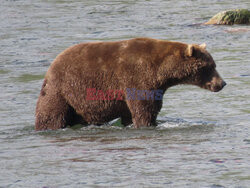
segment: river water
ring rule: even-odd
[[[249,26],[206,26],[198,24],[204,22],[219,11],[234,8],[250,8],[250,0],[229,0],[225,1],[217,0],[170,1],[158,0],[120,0],[106,1],[94,0],[90,1],[84,0],[67,1],[63,0],[46,1],[38,0],[1,0],[0,9],[0,187],[123,187],[209,187],[213,188],[226,187],[250,187],[250,138],[249,134],[250,118],[250,37]],[[36,103],[45,73],[56,55],[69,46],[82,42],[101,40],[105,41],[126,39],[134,37],[147,37],[193,43],[207,43],[207,47],[217,63],[218,71],[228,84],[220,93],[214,93],[192,86],[179,86],[169,89],[164,96],[164,104],[158,119],[159,126],[155,128],[135,129],[116,126],[120,120],[111,122],[100,127],[95,126],[67,128],[63,130],[34,132],[34,113]],[[244,29],[236,32],[240,28]]]

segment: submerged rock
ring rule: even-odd
[[[207,25],[212,24],[225,25],[242,24],[250,24],[250,11],[246,9],[232,9],[234,10],[229,10],[221,12],[212,17],[209,21],[205,23]]]

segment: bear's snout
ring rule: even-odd
[[[213,86],[212,85],[212,90],[213,92],[217,92],[223,89],[223,88],[226,84],[226,82],[222,80],[221,79],[220,83],[216,84]]]
[[[208,89],[213,92],[218,92],[223,89],[226,85],[226,82],[220,78],[218,78],[214,77],[210,83],[209,81],[206,85],[207,89]]]
[[[227,84],[223,79],[222,82],[222,88],[227,85]]]

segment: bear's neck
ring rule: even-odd
[[[160,68],[162,69],[158,70],[158,77],[157,75],[158,85],[159,87],[165,90],[171,87],[181,84],[188,84],[189,76],[187,75],[191,74],[187,71],[191,68],[189,68],[183,65],[187,65],[185,62],[176,62],[176,65],[173,66],[169,65],[171,66],[166,65]],[[183,66],[175,66],[177,65],[181,65]]]
[[[160,84],[159,83],[159,88],[163,90],[164,92],[169,88],[177,85],[184,84],[185,84],[185,83],[184,79],[174,78],[170,78],[166,80]]]

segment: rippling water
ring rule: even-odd
[[[206,21],[217,12],[232,8],[250,8],[250,0],[228,1],[213,0],[177,1],[150,0],[146,1],[139,0],[83,1],[1,0],[0,7],[0,138],[0,187],[157,187],[250,187],[250,138],[249,134],[250,116],[250,31],[233,32],[240,28],[249,29],[249,26],[204,26],[198,24]],[[102,40],[106,41],[126,39],[139,36],[180,41],[190,43],[201,43],[206,42],[209,50],[217,62],[218,70],[228,84],[220,93],[212,93],[193,86],[179,86],[169,89],[164,97],[164,104],[158,119],[159,126],[155,128],[147,128],[138,130],[116,126],[119,120],[100,127],[92,126],[81,128],[77,127],[54,131],[34,132],[34,115],[35,105],[42,83],[42,79],[51,62],[63,49],[80,42]]]

